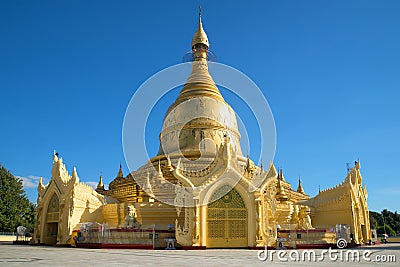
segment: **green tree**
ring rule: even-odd
[[[370,222],[371,228],[375,228],[375,230],[378,226],[382,226],[383,224],[383,219],[382,214],[377,212],[371,211],[369,212]]]
[[[384,234],[385,234],[385,230],[386,232],[386,234],[390,236],[396,236],[396,232],[388,225],[385,224],[385,228],[384,226],[379,226],[375,229],[377,229],[377,234],[381,235]]]
[[[34,228],[35,218],[35,212],[36,208],[34,204],[30,202],[26,195],[22,184],[22,180],[18,178],[13,175],[4,167],[0,164],[0,231],[9,232],[15,232],[17,227],[21,225],[30,228]]]
[[[370,226],[372,229],[376,229],[379,225],[377,219],[373,216],[370,214]]]
[[[385,208],[381,213],[370,211],[369,216],[370,214],[370,224],[371,228],[374,228],[378,230],[378,233],[383,233],[384,229],[383,225],[385,224],[385,226],[390,228],[390,230],[386,232],[388,233],[386,234],[395,235],[399,235],[400,233],[400,214],[397,213],[397,211],[393,212],[389,211]]]

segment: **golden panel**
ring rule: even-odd
[[[238,192],[228,185],[224,185],[214,193],[211,199],[217,199],[208,205],[208,238],[207,247],[247,247],[247,212],[245,204],[242,198]],[[222,194],[228,191],[229,189],[230,191],[221,197]]]
[[[211,198],[211,203],[208,205],[210,209],[211,208],[246,208],[243,200],[239,193],[229,185],[224,185],[215,191]]]
[[[58,196],[54,193],[49,203],[48,209],[47,211],[48,213],[55,212],[59,212],[59,201]]]
[[[46,218],[46,222],[58,222],[59,220],[59,216],[60,216],[59,212],[48,212]]]

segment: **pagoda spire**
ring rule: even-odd
[[[202,18],[201,11],[202,13],[201,6],[199,8],[199,16],[198,27],[192,39],[192,49],[194,49],[199,45],[205,45],[208,51],[209,45],[209,43],[207,35],[203,28],[202,22]]]
[[[74,165],[72,176],[72,180],[76,183],[79,183],[79,179],[76,168]]]
[[[283,180],[281,181],[285,181],[284,177],[283,176],[282,168],[280,168],[278,174],[278,179]]]
[[[158,164],[158,174],[159,176],[163,176],[163,173],[161,167],[161,163],[159,159]]]
[[[123,178],[122,165],[120,162],[120,166],[117,177],[119,178]]]
[[[158,173],[157,177],[158,179],[162,184],[166,182],[164,178],[163,173],[161,167],[161,163],[159,159],[158,166]]]
[[[305,194],[305,192],[302,186],[301,179],[300,181],[300,177],[299,176],[298,185],[297,192],[303,194]]]
[[[181,91],[176,101],[170,108],[171,109],[175,107],[181,103],[189,99],[196,97],[201,97],[205,96],[209,98],[213,98],[220,101],[225,102],[215,83],[208,70],[208,62],[207,62],[209,50],[209,43],[207,35],[203,29],[201,11],[199,14],[199,20],[197,29],[192,39],[192,54],[194,60],[192,64],[192,71],[186,81],[184,86]]]
[[[144,184],[144,188],[143,188],[146,193],[150,194],[151,193],[152,195],[152,187],[150,181],[150,175],[148,171],[147,174],[146,179]]]
[[[281,181],[283,181],[282,169],[280,169],[278,173],[277,181],[276,196],[275,196],[277,200],[283,202],[288,200],[290,198],[287,195],[283,186],[281,183]]]
[[[171,162],[169,155],[167,155],[167,168],[169,171],[173,171],[174,169]]]
[[[104,189],[103,178],[102,177],[102,173],[100,173],[99,184],[98,182],[97,189]]]

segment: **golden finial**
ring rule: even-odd
[[[192,47],[193,49],[196,44],[202,44],[208,47],[209,47],[209,43],[208,38],[203,28],[202,24],[201,11],[202,13],[201,5],[199,8],[199,20],[198,27],[193,37],[192,42]]]
[[[120,162],[120,166],[117,177],[119,178],[123,178],[122,165]]]
[[[282,168],[280,168],[278,172],[278,180],[286,181],[285,180],[283,176]]]
[[[38,190],[41,189],[45,188],[44,187],[43,183],[43,179],[41,176],[38,184]]]
[[[361,168],[360,164],[360,160],[358,158],[358,161],[355,161],[355,167],[357,170]]]

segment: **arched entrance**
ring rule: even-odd
[[[59,209],[59,200],[58,196],[54,193],[48,205],[45,224],[45,244],[53,245],[57,243],[58,228],[59,216],[60,218]]]
[[[225,185],[220,188],[212,195],[211,200],[216,200],[208,204],[207,209],[207,225],[208,229],[207,240],[207,247],[223,248],[232,247],[247,247],[248,243],[247,232],[248,228],[247,217],[248,216],[246,206],[244,201],[240,194],[235,189],[228,185]],[[228,191],[228,193],[221,197],[219,196]]]

